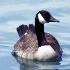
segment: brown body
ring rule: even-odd
[[[24,51],[22,52],[27,54],[26,57],[27,58],[30,53],[31,55],[35,53],[38,49],[39,48],[38,43],[37,37],[34,30],[33,28],[34,28],[34,25],[32,29],[32,27],[29,28],[31,29],[26,30],[27,32],[26,36],[24,33],[23,35],[23,31],[22,33],[23,29],[22,30],[21,32],[20,28],[25,25],[22,25],[18,27],[20,29],[17,30],[20,37],[20,38],[14,46],[14,51],[13,49],[14,52],[19,51]],[[57,40],[50,34],[49,33],[45,33],[45,37],[47,42],[51,45],[54,50],[54,52],[55,50],[58,55],[61,53],[61,49],[59,44]],[[18,30],[19,30],[19,31],[18,32]],[[48,51],[47,50],[47,52],[48,52]]]

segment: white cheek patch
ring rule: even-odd
[[[39,22],[43,24],[47,22],[46,21],[40,13],[38,13],[38,16]]]

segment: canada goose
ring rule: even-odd
[[[44,32],[44,23],[55,22],[59,22],[57,19],[53,18],[49,12],[44,10],[39,11],[36,15],[35,20],[35,27],[33,24],[29,24],[29,26],[25,25],[20,25],[17,29],[18,35],[19,33],[20,38],[14,46],[13,55],[16,55],[22,58],[35,60],[39,60],[43,61],[53,59],[54,57],[54,59],[59,57],[62,52],[62,51],[58,42],[55,37],[54,38],[51,34],[47,33]]]

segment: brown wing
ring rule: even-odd
[[[45,32],[45,36],[47,41],[56,52],[59,53],[60,52],[61,54],[61,49],[59,44],[56,38],[51,35],[52,34],[46,33]]]
[[[27,52],[29,53],[33,51],[34,53],[38,48],[38,44],[36,34],[35,34],[31,32],[30,32],[26,35],[22,35],[15,45],[14,46],[14,51],[18,51],[16,50],[20,51]]]

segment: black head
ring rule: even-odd
[[[60,22],[58,20],[53,17],[52,16],[48,11],[42,10],[37,13],[39,21],[39,22],[43,23],[50,22]]]

